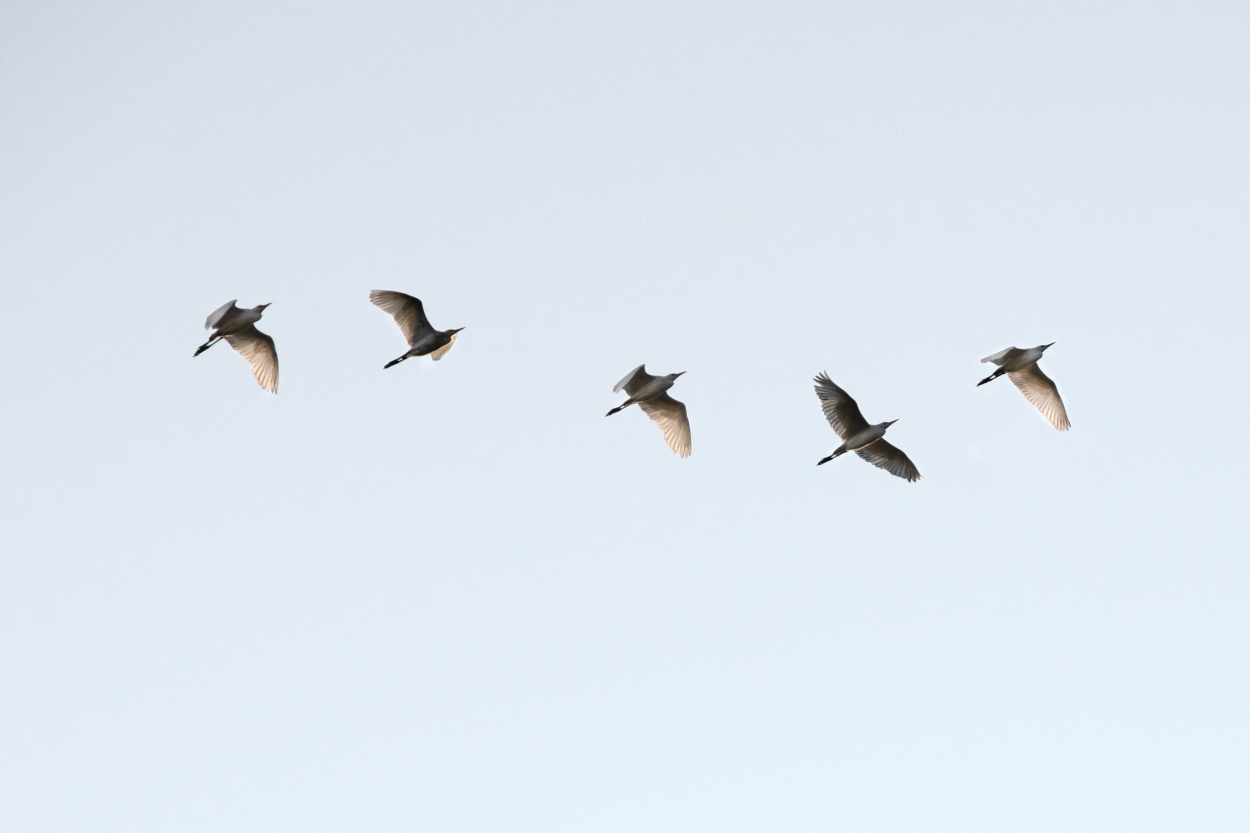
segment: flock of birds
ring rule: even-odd
[[[815,377],[815,390],[827,420],[843,444],[818,462],[819,466],[851,451],[871,464],[912,483],[922,475],[906,454],[883,438],[887,430],[897,419],[869,425],[853,398],[823,372]],[[258,383],[268,392],[278,392],[278,357],[273,339],[255,327],[268,304],[240,309],[232,300],[209,315],[204,327],[213,331],[209,340],[195,351],[196,357],[223,339],[249,362]],[[685,371],[658,376],[646,373],[645,364],[633,369],[612,390],[627,393],[626,401],[607,412],[608,417],[635,404],[659,426],[670,449],[682,457],[691,455],[691,431],[685,404],[671,397],[668,391]],[[1006,374],[1025,397],[1058,431],[1069,430],[1070,423],[1055,383],[1039,368],[1038,362],[1053,343],[1026,349],[1009,347],[980,361],[997,365],[995,372],[978,382],[978,387]],[[461,328],[437,330],[428,322],[421,299],[399,292],[374,289],[369,300],[395,319],[410,349],[384,366],[384,370],[413,357],[429,356],[439,361],[452,347]]]

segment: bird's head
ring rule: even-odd
[[[686,373],[686,371],[682,371],[680,372],[668,374],[667,378],[673,383],[677,378]]]
[[[461,331],[466,328],[461,327],[463,328],[453,328],[450,332],[453,334],[457,333]]]
[[[265,303],[257,306],[256,309],[259,312],[263,312],[267,307],[271,305],[271,303]]]
[[[1055,344],[1054,342],[1051,343],[1043,345],[1040,346],[1040,349],[1044,351]]]
[[[887,428],[899,421],[900,420],[894,420],[888,421],[883,425]]]

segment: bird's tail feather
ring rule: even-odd
[[[410,358],[407,354],[396,359],[391,361],[384,365],[384,369],[387,369],[402,362],[408,358]]]

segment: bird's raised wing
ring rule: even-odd
[[[256,329],[254,325],[250,325],[238,333],[224,337],[229,344],[247,360],[251,366],[256,379],[263,389],[272,393],[277,393],[279,369],[275,343],[271,337]]]
[[[205,330],[214,328],[230,311],[234,309],[237,299],[235,299],[223,305],[208,316],[205,323]]]
[[[1029,402],[1035,406],[1056,429],[1063,431],[1071,428],[1065,407],[1054,382],[1042,372],[1035,362],[1023,370],[1010,372],[1007,374]]]
[[[639,407],[662,429],[666,442],[672,451],[684,458],[691,455],[691,433],[685,404],[672,398],[666,392],[638,403]]]
[[[429,334],[433,329],[425,315],[422,302],[415,297],[399,292],[380,290],[374,290],[370,292],[370,301],[393,316],[410,347],[415,346],[419,339]]]
[[[431,358],[435,361],[439,360],[450,350],[456,339],[458,333],[453,333],[450,338],[449,342],[431,353]]]
[[[614,386],[613,392],[618,392],[623,389],[631,396],[638,390],[656,377],[646,373],[644,363],[630,372]]]
[[[845,440],[854,434],[868,428],[868,424],[862,415],[855,400],[841,388],[832,382],[826,373],[822,372],[815,377],[815,390],[821,401],[822,409],[830,425],[840,438]]]
[[[911,482],[919,480],[921,476],[918,470],[906,455],[899,449],[883,439],[879,439],[874,442],[856,450],[857,455],[873,465],[883,469],[894,475]]]
[[[997,365],[1001,366],[1012,353],[1019,350],[1013,346],[981,359],[981,363],[993,362]]]

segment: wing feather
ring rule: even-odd
[[[1017,351],[1017,348],[1013,346],[986,357],[981,360],[981,363],[986,363],[991,362],[1001,366],[1009,355],[1014,351]]]
[[[213,329],[235,306],[237,298],[223,305],[208,316],[205,323],[205,330]]]
[[[453,333],[450,337],[448,343],[434,351],[430,354],[432,359],[436,361],[440,360],[451,348],[455,341],[458,333]]]
[[[415,346],[421,338],[430,334],[433,329],[424,312],[423,305],[419,299],[401,292],[381,290],[374,290],[370,292],[370,301],[393,316],[410,347]]]
[[[254,325],[250,325],[238,333],[224,337],[226,341],[248,361],[252,368],[255,378],[264,390],[277,394],[279,369],[275,343],[271,337],[256,329]]]
[[[917,469],[905,453],[882,438],[868,445],[856,450],[857,455],[873,465],[883,469],[894,475],[911,482],[919,480],[921,476]]]
[[[666,442],[671,450],[684,458],[691,455],[691,435],[686,406],[681,402],[672,398],[666,393],[638,402],[639,407],[662,429]]]
[[[1039,366],[1035,363],[1020,371],[1012,371],[1007,374],[1011,380],[1023,394],[1055,428],[1061,431],[1068,430],[1070,425],[1064,404],[1054,382],[1042,372]]]
[[[853,398],[830,380],[827,373],[822,372],[815,377],[815,390],[821,401],[822,409],[828,422],[841,439],[846,440],[851,436],[869,427]]]
[[[613,392],[618,392],[623,389],[631,396],[656,377],[646,373],[644,363],[628,373],[613,387]]]

